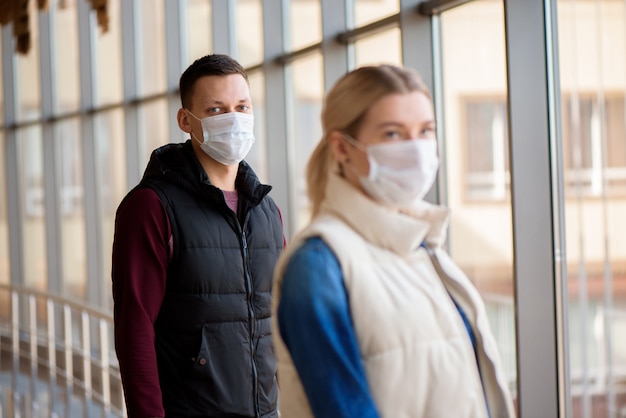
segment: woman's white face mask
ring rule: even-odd
[[[244,159],[250,150],[255,140],[253,131],[254,123],[254,115],[240,112],[230,112],[204,118],[200,119],[187,110],[189,114],[201,122],[203,133],[203,141],[198,140],[192,132],[191,134],[195,140],[199,142],[202,150],[209,156],[220,163],[228,166],[237,164]]]
[[[365,147],[349,136],[344,134],[347,141],[366,153],[369,164],[369,172],[367,176],[357,174],[361,186],[370,197],[390,207],[398,208],[406,206],[417,200],[422,200],[435,181],[439,164],[436,139],[412,139],[372,145]]]

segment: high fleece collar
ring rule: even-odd
[[[397,211],[387,207],[373,200],[357,189],[336,173],[330,173],[326,191],[326,197],[321,206],[321,215],[328,213],[341,219],[349,225],[366,240],[380,247],[385,248],[401,256],[405,256],[419,247],[424,240],[432,247],[440,247],[446,238],[449,216],[449,210],[423,201],[417,201],[412,205]]]

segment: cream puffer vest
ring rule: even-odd
[[[402,213],[394,212],[372,201],[336,175],[331,175],[327,189],[327,198],[318,217],[290,243],[277,265],[274,284],[273,319],[279,303],[283,272],[291,254],[309,237],[320,236],[338,257],[347,290],[352,317],[370,389],[381,418],[488,418],[487,404],[492,418],[514,417],[513,407],[494,339],[490,330],[484,306],[480,296],[469,280],[441,248],[447,227],[448,213],[446,209],[422,202]],[[273,336],[278,361],[279,407],[282,418],[304,418],[313,416],[297,373],[280,335],[277,331]],[[467,314],[476,338],[476,356],[461,317],[450,295]],[[419,246],[425,240],[430,250]]]

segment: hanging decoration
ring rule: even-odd
[[[27,54],[31,47],[31,34],[29,8],[29,0],[0,0],[0,25],[3,26],[13,22],[13,35],[16,40],[16,52],[23,54]],[[108,13],[107,0],[84,0],[89,2],[92,9],[96,11],[97,22],[103,33],[108,31],[109,18]],[[43,11],[47,10],[49,6],[49,0],[36,0],[38,10]],[[61,7],[66,3],[62,1],[59,6]]]

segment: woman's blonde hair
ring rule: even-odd
[[[410,69],[386,64],[375,66],[365,66],[352,71],[340,78],[328,93],[325,99],[321,117],[322,121],[323,136],[309,159],[306,170],[307,187],[309,198],[312,204],[312,216],[317,215],[324,197],[329,174],[337,165],[329,144],[329,136],[332,132],[339,131],[356,138],[362,121],[369,108],[381,98],[390,94],[404,94],[416,91],[422,92],[430,98],[430,92],[417,72]]]

